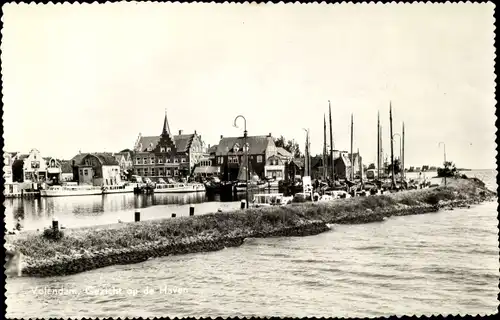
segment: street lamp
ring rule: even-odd
[[[403,177],[404,168],[405,167],[401,168],[402,162],[402,152],[401,135],[398,133],[394,133],[396,134],[393,134],[392,138],[394,141],[394,137],[397,136],[399,137],[400,154],[399,160],[400,164],[400,170],[401,180]]]
[[[242,118],[244,121],[244,144],[243,149],[245,153],[246,157],[246,176],[245,174],[246,182],[246,208],[250,207],[249,206],[248,199],[249,178],[249,166],[248,151],[247,138],[246,119],[243,115],[239,115],[234,119],[234,123],[233,126],[237,128],[238,128],[237,123],[238,118]]]
[[[446,168],[446,146],[444,142],[439,142],[438,145],[439,148],[441,145],[442,144],[444,148],[444,168]],[[447,185],[446,172],[444,172],[445,176],[444,175],[445,182],[445,186]]]

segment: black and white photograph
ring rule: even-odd
[[[1,52],[5,281],[6,318],[257,317],[354,317],[488,315],[497,314],[500,277],[496,149],[495,24],[493,3],[280,3],[117,2],[101,3],[7,3],[2,6]]]

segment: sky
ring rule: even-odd
[[[334,145],[336,149],[350,151],[350,115],[354,115],[354,150],[359,149],[365,163],[375,162],[377,146],[377,112],[381,117],[384,150],[390,157],[389,102],[393,109],[393,133],[401,133],[401,125],[405,123],[405,166],[438,165],[443,161],[443,149],[439,142],[445,142],[447,159],[464,168],[496,168],[495,147],[494,4],[319,4],[197,4],[129,3],[66,5],[5,4],[3,8],[2,52],[4,151],[28,152],[35,147],[45,156],[69,159],[79,152],[114,152],[133,147],[138,135],[160,135],[166,109],[170,126],[173,132],[199,133],[206,144],[217,144],[221,136],[242,136],[243,122],[233,125],[236,115],[246,117],[248,134],[281,136],[298,141],[303,151],[305,143],[305,128],[310,129],[312,153],[322,153],[324,114],[328,118],[328,101],[331,101]],[[399,156],[399,137],[395,136],[394,155]]]

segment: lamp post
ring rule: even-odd
[[[248,153],[247,134],[246,123],[246,119],[243,115],[238,115],[234,120],[234,127],[238,128],[237,123],[238,118],[242,118],[244,121],[244,144],[243,149],[245,153],[246,157],[246,176],[245,174],[246,182],[246,200],[245,198],[246,204],[246,208],[250,207],[249,206],[248,200],[249,176],[249,164]]]
[[[446,169],[446,146],[444,142],[439,142],[438,145],[439,148],[441,145],[442,144],[444,148],[444,166]],[[444,175],[445,182],[445,186],[447,185],[446,172],[445,173],[445,177]]]
[[[400,154],[399,160],[400,164],[400,169],[401,181],[402,179],[402,175],[404,171],[404,168],[401,168],[402,162],[402,152],[401,135],[398,133],[394,133],[396,134],[393,134],[392,138],[394,141],[394,137],[397,136],[399,137]]]

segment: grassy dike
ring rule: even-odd
[[[22,254],[21,266],[23,275],[41,277],[73,274],[110,265],[136,263],[156,257],[178,254],[213,251],[241,245],[246,237],[301,236],[314,235],[329,230],[328,224],[341,223],[346,224],[382,221],[384,217],[434,212],[443,207],[467,206],[495,198],[495,194],[485,188],[481,182],[476,179],[449,179],[449,185],[430,189],[408,191],[379,196],[359,197],[319,203],[296,203],[283,207],[273,207],[212,214],[190,217],[183,217],[123,224],[64,230],[64,237],[56,241],[47,239],[37,233],[6,237],[6,246]]]

